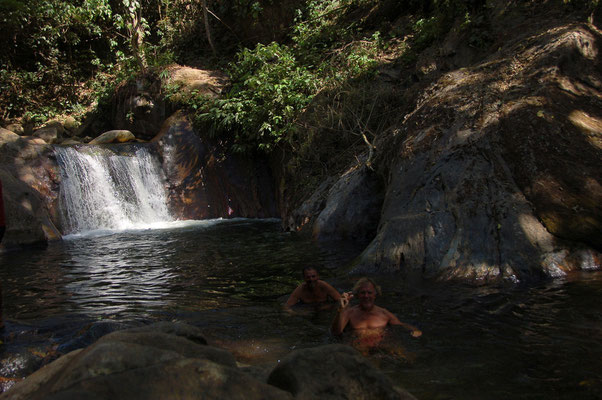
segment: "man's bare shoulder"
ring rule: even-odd
[[[375,306],[375,308],[377,307],[378,308],[377,312],[388,320],[388,323],[393,325],[397,325],[401,323],[398,319],[395,314],[394,314],[388,310],[382,307]]]
[[[376,311],[376,313],[384,315],[388,317],[395,317],[393,313],[386,309],[386,308],[374,305],[374,311]]]
[[[328,283],[327,282],[322,280],[318,280],[318,284],[321,289],[328,289],[333,287]]]
[[[345,312],[349,315],[353,315],[362,314],[363,312],[360,306],[359,305],[355,305],[345,309]]]
[[[379,313],[387,314],[387,315],[392,313],[386,309],[383,307],[382,307],[375,305],[373,310]]]
[[[304,283],[302,283],[294,289],[291,295],[291,297],[293,297],[297,299],[297,300],[301,300],[304,295],[309,291]]]
[[[302,292],[305,288],[306,287],[305,283],[301,283],[303,284],[298,285],[293,292],[294,293],[298,293]]]

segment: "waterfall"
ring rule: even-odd
[[[164,184],[163,172],[158,163],[144,146],[127,147],[136,150],[121,153],[114,147],[88,145],[77,147],[55,147],[60,173],[60,182],[59,207],[63,233],[70,234],[98,230],[146,229],[163,222],[172,221],[167,205],[167,196]]]

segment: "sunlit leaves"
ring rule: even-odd
[[[0,78],[0,91],[4,94],[0,100],[0,116],[4,119],[21,116],[36,120],[51,117],[55,113],[77,109],[77,95],[78,83],[90,78],[96,69],[100,67],[103,57],[97,52],[109,47],[105,44],[111,39],[106,34],[108,22],[113,14],[108,0],[85,0],[81,1],[59,0],[36,1],[30,0],[17,1],[9,0],[0,0],[0,11],[4,19],[0,25],[0,34],[7,40],[0,41],[0,66],[5,72]]]
[[[230,73],[234,86],[226,98],[212,102],[208,110],[201,115],[202,119],[215,123],[221,131],[234,133],[238,150],[251,151],[255,148],[269,153],[278,142],[286,139],[296,117],[311,100],[317,89],[318,80],[309,70],[298,63],[289,47],[275,43],[266,45],[258,44],[255,49],[244,49],[238,54],[236,62],[231,64]]]

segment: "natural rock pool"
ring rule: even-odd
[[[85,345],[114,329],[164,320],[185,322],[203,329],[210,342],[231,351],[240,363],[271,366],[293,349],[333,342],[328,330],[333,311],[315,313],[308,309],[291,316],[280,307],[301,279],[301,269],[308,264],[319,267],[322,277],[341,291],[350,289],[354,281],[342,272],[357,251],[332,244],[321,247],[291,233],[281,232],[280,221],[236,219],[168,223],[155,229],[117,232],[95,232],[50,244],[48,248],[0,255],[0,278],[2,285],[5,326],[0,347],[0,383],[4,389],[60,354]],[[532,286],[478,287],[447,283],[405,282],[390,276],[375,278],[383,287],[383,296],[376,302],[392,311],[403,321],[420,327],[424,336],[414,340],[402,330],[391,332],[402,357],[380,352],[367,356],[370,360],[419,399],[598,399],[602,397],[602,318],[599,301],[602,291],[602,272],[593,272]]]

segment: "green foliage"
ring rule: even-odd
[[[160,13],[153,19],[149,17],[149,23],[156,28],[151,31],[157,35],[157,43],[162,51],[168,51],[172,53],[175,61],[184,64],[194,60],[204,59],[205,61],[214,55],[208,49],[207,33],[200,1],[190,0],[154,0],[160,2]],[[209,20],[212,35],[223,53],[223,46],[219,46],[220,42],[246,39],[236,36],[237,27],[229,26],[227,20],[244,21],[261,25],[265,6],[274,3],[274,0],[205,0],[210,13]],[[235,51],[237,46],[232,46]],[[210,60],[216,62],[220,60]]]
[[[232,135],[235,143],[232,148],[239,151],[272,151],[276,145],[293,140],[296,120],[319,91],[337,86],[346,81],[371,77],[375,73],[382,44],[381,33],[376,32],[367,37],[360,33],[359,39],[353,40],[358,34],[357,26],[349,25],[342,29],[333,22],[332,18],[323,18],[324,15],[332,14],[342,6],[357,5],[358,1],[337,2],[318,0],[310,2],[305,12],[298,11],[297,23],[293,29],[293,46],[272,43],[267,45],[259,44],[253,50],[243,49],[236,55],[236,62],[230,65],[230,74],[233,84],[231,91],[224,99],[210,100],[198,97],[188,103],[191,110],[198,115],[198,121],[214,123],[217,128],[216,133],[223,135]]]
[[[297,122],[316,96],[328,92],[331,97],[338,97],[350,87],[361,87],[375,76],[390,39],[396,39],[398,60],[413,63],[420,52],[443,38],[459,19],[463,22],[459,28],[472,47],[485,48],[491,41],[487,28],[486,0],[307,0],[299,2],[295,20],[286,42],[254,45],[239,50],[229,68],[233,86],[223,99],[210,99],[194,93],[184,98],[178,86],[168,84],[164,89],[165,97],[189,107],[198,122],[213,124],[216,133],[227,139],[240,151],[272,151],[276,145],[300,140]],[[7,40],[0,41],[0,119],[7,120],[23,117],[38,123],[64,112],[80,112],[95,100],[102,106],[114,95],[116,87],[143,71],[155,73],[171,63],[191,61],[207,63],[213,55],[208,49],[202,2],[192,0],[0,0],[0,35]],[[220,34],[212,35],[218,46],[225,33],[235,37],[232,21],[260,24],[279,3],[272,0],[205,0],[210,12],[210,30],[219,29]],[[598,6],[598,0],[551,0],[563,9],[592,9]],[[254,38],[239,38],[238,44],[252,42]],[[398,24],[396,35],[391,25]],[[218,55],[224,59],[233,53]]]
[[[0,35],[8,40],[0,41],[0,89],[4,95],[0,99],[0,118],[5,121],[23,117],[42,122],[48,117],[56,114],[81,112],[84,107],[107,95],[120,80],[128,79],[142,67],[164,65],[173,61],[173,54],[160,48],[157,35],[151,35],[150,21],[157,23],[159,6],[169,0],[0,0]]]
[[[239,17],[245,17],[250,16],[254,19],[258,19],[263,9],[261,2],[254,0],[237,0],[232,2],[232,6],[233,14]]]
[[[374,73],[378,63],[378,51],[381,44],[380,32],[376,31],[369,40],[364,40],[354,43],[345,54],[345,63],[347,68],[346,73],[347,77],[359,77],[366,73]]]
[[[317,89],[316,77],[307,69],[298,64],[289,47],[275,43],[267,45],[258,44],[254,50],[244,49],[237,55],[237,61],[231,65],[230,73],[233,81],[233,88],[226,98],[213,101],[199,116],[201,120],[214,122],[220,132],[234,132],[236,143],[233,150],[244,151],[251,151],[255,149],[266,152],[271,151],[276,144],[286,139],[299,113],[311,100]]]
[[[305,10],[297,10],[296,24],[292,28],[293,33],[292,38],[296,45],[298,54],[309,62],[315,62],[314,57],[320,57],[320,53],[350,40],[351,36],[348,27],[341,27],[336,24],[336,19],[332,17],[336,12],[340,12],[340,5],[336,1],[312,0],[308,2]]]
[[[0,35],[8,40],[0,41],[0,89],[3,93],[0,103],[0,118],[5,119],[26,115],[42,118],[65,110],[75,110],[78,106],[78,94],[83,80],[89,79],[95,68],[93,62],[98,60],[107,44],[101,33],[105,31],[106,22],[111,16],[111,11],[107,0],[87,0],[78,2],[65,0],[52,0],[41,2],[30,0],[17,1],[13,0],[0,0],[0,10],[2,17],[0,28]]]
[[[379,56],[383,46],[380,32],[377,31],[369,37],[358,40],[354,40],[338,49],[332,50],[329,58],[323,60],[319,68],[324,78],[326,85],[330,87],[337,86],[347,81],[352,80],[370,79],[374,77],[380,62]]]
[[[416,21],[413,27],[415,38],[414,43],[415,47],[415,51],[419,51],[431,45],[437,38],[441,37],[443,29],[440,18],[439,16],[433,16],[428,18],[422,18]]]
[[[43,2],[31,0],[0,0],[0,9],[3,13],[0,33],[12,40],[0,43],[0,89],[3,93],[0,103],[0,118],[8,120],[25,116],[37,122],[59,113],[80,111],[97,99],[100,105],[106,102],[120,83],[133,77],[141,69],[161,67],[178,60],[184,54],[194,54],[195,48],[207,45],[201,39],[205,37],[201,4],[190,0],[50,0]],[[336,17],[339,12],[376,4],[376,0],[312,0],[302,5],[291,46],[273,44],[257,46],[254,50],[244,50],[237,56],[239,64],[232,64],[231,73],[234,84],[232,92],[220,103],[197,97],[188,98],[188,104],[196,110],[200,120],[213,120],[222,134],[229,129],[236,130],[241,143],[240,148],[258,148],[267,151],[287,137],[286,132],[318,91],[349,79],[362,79],[375,71],[382,40],[378,34],[363,34],[353,20],[340,24]],[[273,4],[273,0],[208,0],[206,5],[220,15],[232,15],[261,22],[264,7]]]

